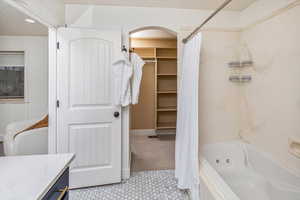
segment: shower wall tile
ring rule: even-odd
[[[244,139],[261,149],[269,153],[284,166],[299,174],[300,176],[300,160],[293,156],[287,151],[289,150],[288,141],[289,137],[293,137],[300,138],[300,56],[300,37],[299,39],[300,31],[300,5],[285,11],[279,15],[270,19],[247,30],[242,32],[241,37],[241,42],[247,45],[252,55],[254,63],[253,70],[253,80],[248,86],[243,88],[241,92],[240,105],[240,116],[241,134]]]

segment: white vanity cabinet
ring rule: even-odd
[[[74,154],[50,154],[46,155],[15,156],[0,157],[0,175],[1,179],[0,184],[0,199],[13,200],[58,200],[56,199],[64,200],[68,200],[69,174],[69,166],[74,158]]]

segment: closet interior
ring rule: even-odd
[[[149,129],[153,130],[154,128],[156,134],[164,134],[175,133],[177,113],[177,39],[176,35],[168,34],[168,37],[131,37],[131,51],[137,53],[145,62],[143,70],[143,74],[140,91],[139,102],[138,104],[132,107],[131,112],[132,129]]]
[[[136,171],[159,170],[174,169],[175,165],[175,140],[177,113],[177,36],[173,32],[158,29],[154,30],[146,29],[148,30],[140,30],[132,34],[130,38],[130,51],[139,55],[145,63],[143,70],[142,78],[140,87],[138,104],[131,106],[130,110],[131,132],[130,136],[131,162],[131,170]]]

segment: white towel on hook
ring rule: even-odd
[[[131,56],[131,61],[133,68],[132,86],[132,104],[137,104],[138,102],[140,87],[141,81],[142,79],[143,67],[145,64],[145,63],[141,57],[137,54],[136,53],[132,53]]]
[[[118,106],[120,105],[124,107],[129,105],[131,102],[131,93],[130,80],[132,76],[133,72],[133,68],[131,63],[129,61],[127,54],[123,53],[122,58],[113,63],[113,91],[113,103]]]

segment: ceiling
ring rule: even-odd
[[[33,23],[33,24],[25,22],[24,20],[28,18],[30,18],[17,10],[6,3],[0,0],[0,35],[7,35],[5,36],[18,35],[32,36],[41,35],[47,35],[48,31],[47,27],[37,22]]]
[[[174,8],[197,9],[209,9],[213,10],[220,6],[225,0],[65,0],[63,1],[67,4],[91,4],[106,5],[127,6],[150,7],[159,7]],[[240,11],[246,8],[252,3],[257,0],[235,0],[230,3],[225,9],[227,10],[231,10]]]
[[[155,7],[179,8],[196,9],[215,9],[226,0],[61,0],[66,3],[85,4],[107,5],[126,6],[132,6]],[[46,27],[38,22],[31,24],[24,21],[28,17],[24,14],[20,12],[6,3],[4,1],[0,0],[0,35],[47,35],[48,31]],[[242,10],[248,7],[252,3],[257,0],[239,0],[237,1],[232,1],[228,7],[225,8],[228,10]]]

